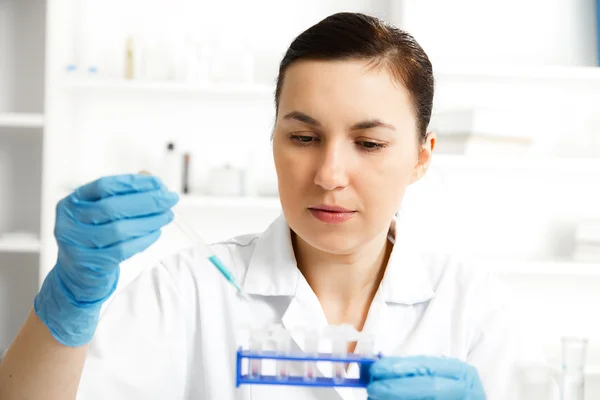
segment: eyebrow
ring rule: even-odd
[[[288,120],[294,120],[316,127],[321,127],[321,123],[312,117],[304,113],[297,111],[292,111],[284,116],[283,119]]]
[[[397,129],[392,125],[384,122],[378,119],[370,119],[361,121],[353,125],[350,129],[355,131],[358,130],[364,130],[381,127],[389,129],[394,131]],[[292,111],[283,117],[284,120],[295,120],[306,124],[315,127],[321,127],[322,125],[319,121],[312,117],[302,112],[298,111]]]
[[[378,119],[370,119],[368,120],[362,121],[355,124],[351,127],[351,130],[364,130],[381,127],[389,129],[394,131],[397,129],[392,125],[384,122]]]

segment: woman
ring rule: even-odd
[[[537,354],[520,339],[510,311],[492,280],[441,257],[425,254],[395,215],[407,187],[426,173],[437,138],[426,131],[432,110],[433,84],[432,66],[419,44],[408,34],[363,14],[339,13],[325,19],[295,38],[281,63],[276,92],[276,121],[272,141],[283,215],[262,234],[241,236],[213,246],[214,252],[232,268],[252,301],[243,303],[212,267],[193,248],[145,269],[136,279],[115,292],[121,262],[153,244],[173,216],[170,210],[178,200],[154,177],[139,175],[107,177],[81,187],[58,204],[55,224],[60,255],[34,302],[34,308],[0,368],[0,398],[86,399],[346,399],[363,398],[380,399],[514,399],[519,364],[536,360]],[[280,386],[235,386],[236,331],[245,323],[278,323],[286,327],[307,326],[321,330],[328,324],[348,323],[375,336],[378,350],[387,356],[371,367],[372,381],[367,391],[354,389],[314,389]],[[293,346],[303,349],[303,343],[296,339]]]

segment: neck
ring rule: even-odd
[[[355,250],[344,254],[332,254],[314,248],[293,233],[292,238],[298,267],[317,296],[324,310],[330,324],[350,323],[361,331],[372,301],[382,280],[392,247],[391,243],[387,239],[387,230]]]

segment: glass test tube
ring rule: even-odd
[[[338,357],[344,357],[348,355],[348,346],[351,341],[355,341],[358,336],[358,333],[352,325],[348,324],[344,324],[337,326],[329,326],[332,344],[332,355]],[[346,364],[343,362],[332,362],[332,377],[335,383],[342,383],[345,378],[345,372]]]
[[[562,363],[560,397],[561,400],[583,400],[585,388],[584,369],[587,347],[587,339],[583,338],[578,338],[566,337],[562,339]]]
[[[318,331],[314,330],[306,330],[304,333],[304,337],[305,353],[310,356],[311,355],[317,355],[319,350],[319,335]],[[304,366],[304,374],[303,378],[305,382],[306,381],[312,382],[316,380],[317,374],[317,368],[316,361],[305,361]]]
[[[291,351],[291,336],[290,332],[281,326],[277,326],[272,330],[272,334],[273,340],[275,344],[275,348],[278,355],[289,355]],[[280,380],[287,380],[289,373],[289,361],[285,360],[277,360],[276,365],[276,378]]]
[[[250,350],[255,352],[259,352],[263,351],[265,346],[265,342],[267,338],[266,332],[261,329],[253,329],[250,335]],[[262,362],[260,359],[255,359],[251,358],[249,361],[249,368],[248,377],[251,379],[257,379],[261,376]]]
[[[369,333],[363,332],[360,335],[360,346],[359,351],[362,356],[370,357],[375,355],[375,341],[373,335]]]
[[[359,354],[363,357],[373,358],[373,363],[375,359],[375,339],[373,334],[362,331],[359,335]],[[359,367],[359,374],[361,381],[368,383],[370,380],[370,368],[372,364],[368,363],[361,363]]]
[[[332,337],[332,354],[334,357],[343,356],[347,355],[347,350],[348,342],[343,332],[340,332]],[[335,383],[340,383],[344,381],[344,373],[345,363],[341,362],[332,362],[332,377]]]

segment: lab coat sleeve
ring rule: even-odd
[[[184,398],[186,375],[185,328],[177,289],[168,269],[159,263],[153,267],[145,270],[111,299],[100,319],[97,330],[90,346],[79,388],[77,399],[82,400],[169,399]]]
[[[476,297],[470,300],[477,305],[478,310],[467,360],[472,365],[477,369],[485,390],[488,400],[521,399],[521,377],[524,369],[531,367],[548,366],[541,347],[528,333],[527,324],[519,313],[516,304],[512,303],[506,287],[491,275],[482,275],[476,285]]]

